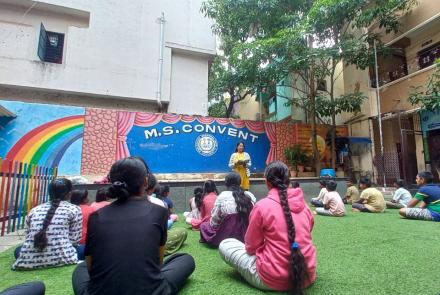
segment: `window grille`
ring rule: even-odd
[[[47,62],[62,64],[64,41],[64,34],[60,33],[53,32],[47,31],[41,22],[40,30],[40,34],[38,48],[38,55],[41,60]]]

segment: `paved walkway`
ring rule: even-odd
[[[7,234],[4,235],[6,236],[0,237],[0,253],[5,251],[23,242],[25,238],[24,233],[24,229],[19,231]]]

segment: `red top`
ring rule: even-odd
[[[79,206],[81,209],[83,217],[82,233],[82,237],[80,241],[80,244],[85,244],[86,242],[87,231],[89,216],[96,210],[89,205],[83,205],[83,204]]]
[[[203,199],[202,205],[200,211],[201,215],[201,219],[192,219],[191,223],[194,230],[195,229],[199,229],[202,222],[209,221],[211,217],[211,212],[214,206],[215,202],[217,198],[217,194],[214,192],[207,194]]]
[[[289,262],[291,255],[291,245],[288,239],[287,226],[277,189],[271,189],[267,197],[257,202],[251,212],[249,224],[245,237],[245,244],[248,254],[257,256],[257,270],[260,276],[266,285],[272,289],[280,291],[285,291],[291,288],[289,277]],[[309,276],[309,281],[305,283],[303,287],[307,287],[316,280],[316,250],[312,240],[312,231],[314,224],[313,214],[307,206],[304,200],[302,188],[295,189],[288,189],[288,200],[295,226],[296,237],[295,240],[299,245],[308,266]]]
[[[92,208],[96,211],[112,203],[109,201],[102,201],[100,202],[93,202],[91,205]]]

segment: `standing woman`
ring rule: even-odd
[[[229,167],[239,174],[241,178],[241,187],[245,190],[249,190],[250,186],[249,178],[250,176],[250,172],[249,167],[251,167],[251,159],[248,153],[244,152],[245,147],[244,142],[239,142],[236,147],[235,152],[231,156],[229,162]]]
[[[312,284],[316,278],[316,250],[312,240],[312,231],[314,223],[313,214],[305,203],[303,193],[300,188],[289,188],[289,169],[284,163],[277,161],[268,165],[265,172],[266,183],[269,190],[267,197],[256,203],[250,215],[249,222],[244,244],[236,239],[225,239],[219,246],[220,254],[225,261],[239,272],[250,285],[261,290],[289,291],[293,294],[301,294],[303,289]]]
[[[48,188],[50,201],[37,206],[31,210],[26,220],[26,238],[22,246],[16,249],[15,255],[16,261],[12,267],[14,269],[30,269],[59,266],[78,263],[78,258],[77,247],[80,241],[82,232],[82,213],[80,207],[72,204],[67,201],[70,197],[72,188],[72,184],[70,180],[63,178],[52,180]]]
[[[128,157],[115,162],[112,166],[110,172],[111,185],[109,189],[110,196],[118,200],[90,215],[85,251],[86,262],[78,265],[73,274],[72,283],[75,294],[137,295],[154,294],[177,294],[195,268],[194,258],[187,254],[175,254],[163,262],[167,232],[168,210],[150,202],[144,194],[147,188],[150,175],[149,169],[143,161],[133,157]]]

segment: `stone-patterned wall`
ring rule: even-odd
[[[276,134],[277,138],[276,155],[277,160],[280,160],[286,163],[287,163],[286,158],[285,160],[284,152],[285,148],[289,146],[293,146],[297,141],[297,125],[290,123],[281,123],[281,122],[276,124]]]
[[[311,137],[311,127],[307,124],[277,123],[276,128],[277,142],[276,155],[277,159],[282,161],[287,162],[284,156],[284,151],[286,147],[296,145],[294,144],[299,144],[311,154],[312,154]],[[318,148],[322,150],[323,164],[329,166],[330,156],[330,147],[326,145],[325,139],[330,128],[328,125],[317,125],[318,141]],[[337,126],[337,136],[348,136],[348,130],[347,126]]]
[[[85,128],[83,148],[82,165],[81,173],[84,175],[101,175],[105,176],[108,173],[109,169],[115,160],[116,150],[117,118],[118,111],[113,110],[86,108]]]

